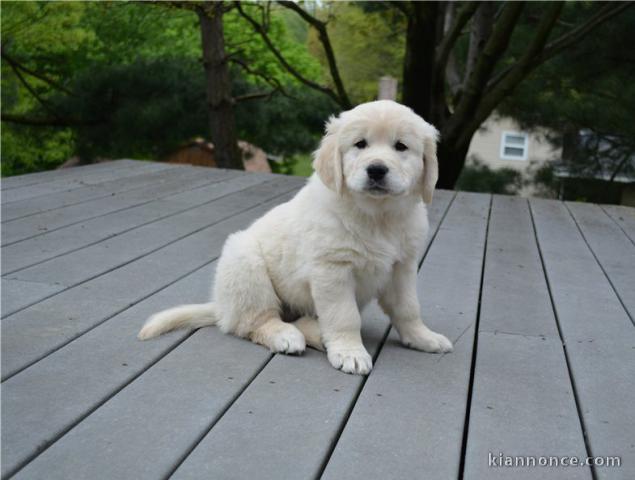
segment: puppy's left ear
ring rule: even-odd
[[[439,136],[439,132],[432,125],[428,125],[428,131],[425,136],[424,141],[424,171],[422,179],[422,197],[425,204],[430,204],[432,200],[434,189],[438,179],[437,143]]]
[[[325,136],[323,138],[318,149],[314,154],[313,168],[325,185],[339,194],[341,193],[343,180],[342,163],[341,154],[339,148],[338,136],[341,120],[336,117],[331,117],[327,123]]]

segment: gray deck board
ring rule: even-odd
[[[489,479],[526,478],[537,478],[536,469],[495,467],[490,466],[489,455],[550,456],[574,456],[585,459],[587,455],[560,340],[556,338],[502,333],[480,332],[479,336],[475,383],[471,406],[471,411],[464,477]],[[567,479],[592,479],[589,467],[565,468],[541,469],[540,478]]]
[[[434,355],[406,349],[399,342],[396,332],[392,331],[360,396],[337,444],[324,473],[324,479],[391,478],[418,478],[430,471],[433,478],[456,478],[459,471],[474,330],[476,319],[486,226],[490,200],[489,196],[459,193],[449,210],[419,272],[418,287],[423,317],[431,329],[444,333],[454,342],[455,350],[451,354]]]
[[[521,478],[535,478],[535,472],[530,469],[491,468],[489,455],[572,455],[586,457],[587,453],[563,350],[537,246],[527,200],[515,197],[494,196],[489,225],[482,293],[478,340],[464,474],[466,478]],[[548,478],[591,478],[590,469],[547,469],[541,476]]]
[[[180,168],[166,168],[151,172],[130,170],[130,175],[101,183],[88,185],[68,191],[59,192],[29,199],[2,205],[2,224],[8,223],[26,217],[52,211],[57,209],[79,204],[93,200],[116,196],[128,192],[132,194],[137,190],[153,185],[156,176],[163,177],[172,173],[178,175],[186,175],[192,170],[201,172],[201,177],[216,176],[218,172],[206,172],[204,168],[184,166]],[[115,164],[108,168],[118,168]]]
[[[68,168],[51,170],[2,178],[0,182],[2,189],[6,190],[33,185],[44,182],[53,181],[62,178],[69,179],[86,177],[92,173],[107,170],[114,168],[118,168],[116,169],[140,166],[140,162],[126,159],[112,161],[87,165],[77,168]]]
[[[141,164],[129,166],[128,168],[113,168],[101,170],[97,172],[92,172],[91,176],[76,178],[61,177],[63,178],[49,182],[44,182],[19,188],[11,189],[2,192],[2,204],[9,204],[15,202],[48,195],[60,192],[65,192],[85,187],[87,185],[95,185],[105,182],[119,179],[142,173],[174,168],[174,165],[145,162]]]
[[[635,209],[631,207],[618,206],[614,205],[602,205],[601,208],[620,226],[631,241],[635,244]]]
[[[215,478],[315,478],[320,469],[356,395],[363,382],[363,377],[344,375],[332,368],[323,353],[311,350],[299,358],[276,355],[179,467],[171,478],[178,479]],[[363,314],[362,336],[368,352],[374,356],[377,352],[388,326],[388,321],[376,305],[371,305]],[[251,453],[247,458],[241,453],[243,448]]]
[[[229,178],[236,174],[226,171],[211,169],[216,175],[206,174],[195,168],[189,169],[169,169],[138,176],[134,178],[142,181],[137,183],[140,188],[130,190],[104,198],[90,200],[73,205],[23,217],[3,224],[2,246],[6,246],[19,241],[48,233],[63,227],[108,214],[125,210],[164,197],[208,183],[218,182]]]
[[[2,311],[11,312],[15,311],[26,305],[33,303],[34,299],[45,298],[59,291],[59,285],[50,284],[44,283],[5,279],[1,279],[2,301]]]
[[[43,476],[50,479],[68,479],[122,478],[149,479],[163,478],[171,469],[173,459],[183,453],[190,447],[193,435],[204,432],[216,413],[231,403],[241,385],[245,385],[271,355],[263,348],[236,338],[224,336],[218,330],[205,329],[195,334],[140,377],[121,394],[112,399],[19,473],[16,478],[37,478]],[[105,426],[108,434],[103,434]]]
[[[168,200],[159,200],[144,207],[145,214],[137,218],[158,219],[118,234],[112,234],[102,241],[73,251],[5,276],[4,278],[53,284],[57,284],[60,292],[111,271],[203,229],[250,207],[259,201],[268,199],[292,189],[294,185],[283,178],[277,178],[261,184],[259,178],[248,176],[229,180],[209,191],[205,189],[198,189],[183,196],[177,195]],[[118,215],[108,219],[118,226],[120,221]],[[171,210],[175,213],[163,218],[163,213]],[[192,208],[188,208],[193,203],[198,206]],[[113,226],[104,221],[103,225]],[[6,312],[6,316],[15,312]]]
[[[633,292],[635,288],[635,246],[615,222],[607,215],[603,215],[602,209],[597,205],[569,202],[565,203],[573,216],[582,234],[608,278],[627,311],[632,321],[635,317],[635,296]]]
[[[331,369],[323,353],[312,350],[297,358],[270,354],[266,349],[208,328],[193,332],[179,331],[142,343],[135,336],[149,314],[174,304],[204,301],[225,236],[244,227],[273,206],[290,198],[304,181],[296,178],[124,161],[9,178],[2,181],[3,244],[2,255],[2,479],[9,478],[335,478],[447,478],[480,479],[518,477],[629,479],[635,477],[635,424],[630,410],[635,374],[635,328],[627,312],[635,306],[634,267],[635,209],[493,196],[474,194],[438,191],[428,213],[433,234],[417,281],[425,322],[455,341],[455,352],[439,356],[404,349],[375,303],[364,312],[364,338],[376,361],[369,378],[346,375]],[[512,455],[621,455],[622,467],[494,468],[487,466],[489,453]]]
[[[258,186],[259,180],[248,177],[225,182],[210,191],[200,189],[187,193],[186,197],[175,196],[169,199],[162,199],[147,205],[137,218],[141,226],[129,230],[122,234],[112,236],[103,241],[67,255],[63,255],[4,277],[6,278],[53,283],[55,281],[65,286],[72,286],[126,263],[142,255],[168,244],[252,206],[257,200],[281,193],[292,188],[289,182],[284,179],[274,179]],[[143,224],[145,212],[149,213],[150,221],[154,217],[159,219]],[[160,213],[171,210],[173,214],[162,218]],[[113,216],[112,221],[117,222],[117,216]]]
[[[31,238],[3,248],[2,253],[3,275],[10,274],[41,262],[96,243],[139,227],[186,211],[191,208],[210,202],[225,195],[239,191],[263,182],[264,179],[253,176],[240,176],[233,178],[219,178],[210,185],[210,180],[206,180],[203,185],[194,184],[195,188],[178,196],[179,192],[166,192],[165,197],[161,196],[141,205],[110,213],[106,212],[100,216]],[[106,204],[107,200],[102,200],[98,202]],[[73,206],[63,210],[74,210]],[[223,181],[222,185],[214,184]],[[76,212],[68,212],[71,216]],[[214,209],[214,204],[208,207]]]
[[[555,306],[557,317],[561,328],[580,405],[582,418],[592,455],[614,455],[633,460],[635,453],[635,418],[632,414],[632,399],[635,392],[632,380],[635,376],[635,329],[614,291],[585,242],[565,205],[559,202],[534,199],[530,202],[535,222],[538,240]],[[597,478],[635,478],[635,462],[624,461],[620,469],[597,468]]]
[[[199,302],[207,298],[215,264],[208,264],[119,314],[4,383],[2,431],[2,441],[5,446],[2,459],[3,474],[14,469],[37,452],[41,446],[48,446],[85,416],[144,371],[187,337],[188,333],[183,331],[171,333],[150,342],[138,342],[136,335],[144,321],[153,313],[180,303]],[[64,409],[49,409],[51,404],[66,405]]]
[[[166,275],[184,275],[210,261],[210,247],[217,256],[227,235],[245,226],[245,222],[252,220],[254,211],[262,213],[281,201],[280,197],[289,190],[288,185],[283,188],[279,186],[278,197],[267,203],[251,205],[251,209],[210,226],[108,273],[58,294],[3,319],[2,324],[2,347],[3,351],[2,374],[3,379],[35,362],[122,310],[159,290],[168,282]]]
[[[81,471],[87,478],[95,475],[105,466],[98,457],[92,458],[92,454],[83,447],[93,444],[95,433],[101,436],[100,442],[105,442],[111,445],[116,445],[119,452],[120,466],[136,478],[155,478],[171,468],[173,462],[179,461],[181,451],[189,445],[185,441],[204,433],[198,423],[192,424],[189,414],[184,412],[185,418],[178,420],[186,423],[179,426],[180,436],[169,435],[163,430],[166,426],[171,429],[175,428],[173,421],[152,426],[155,430],[151,436],[165,439],[160,445],[149,444],[143,454],[146,458],[156,458],[156,466],[150,471],[139,471],[136,460],[139,450],[129,448],[133,444],[138,444],[136,436],[130,436],[129,431],[146,431],[149,418],[154,418],[158,413],[147,407],[148,403],[147,399],[159,394],[164,387],[164,383],[161,378],[151,375],[152,380],[144,380],[145,389],[157,389],[154,393],[146,392],[143,397],[136,396],[134,387],[130,390],[126,389],[116,396],[103,412],[105,416],[101,419],[90,417],[82,424],[82,428],[76,432],[74,431],[57,444],[62,452],[74,451],[73,455],[85,459],[91,457],[90,466]],[[43,376],[42,372],[34,378],[30,372],[39,370],[46,365],[51,365],[46,368],[47,378],[55,378],[56,369],[61,373],[73,355],[83,366],[92,365],[90,371],[90,378],[86,379],[86,374],[82,374],[82,381],[77,383],[85,386],[82,397],[86,396],[86,388],[95,390],[103,396],[105,387],[109,383],[103,379],[112,376],[109,372],[114,365],[112,360],[103,359],[105,365],[102,365],[102,359],[98,354],[96,359],[80,352],[92,351],[91,344],[106,354],[107,350],[97,346],[113,336],[116,337],[117,351],[126,352],[130,347],[131,337],[126,339],[125,335],[134,335],[131,329],[138,328],[141,324],[132,325],[122,328],[121,322],[127,321],[124,314],[115,326],[112,319],[62,350],[52,355],[36,366],[12,378],[9,382],[15,381],[19,382],[23,378],[30,379],[26,385],[32,385],[37,383],[37,378]],[[214,403],[210,405],[208,401],[195,408],[210,421],[227,405],[227,395],[232,395],[245,386],[243,382],[237,381],[233,382],[235,390],[216,392]],[[111,418],[119,418],[123,409],[130,415],[129,421],[125,422],[126,430],[114,429],[112,438],[104,438],[100,422],[111,422]],[[60,386],[51,380],[44,389],[50,396],[54,395],[57,401],[61,401],[60,395],[64,398],[72,398],[75,388],[67,383]],[[209,279],[195,273],[199,283],[201,278],[205,279],[204,290],[198,289],[198,297],[189,296],[183,299],[175,300],[175,295],[170,295],[173,304],[185,301],[201,301],[206,298]],[[217,385],[225,380],[227,369],[221,369],[212,382],[206,377],[206,373],[202,371],[196,373],[199,377],[199,381],[205,384]],[[442,209],[444,205],[450,200],[451,194],[442,191],[435,213],[431,213],[433,228],[438,224],[442,211],[437,214],[436,210]],[[45,470],[49,470],[49,462],[57,463],[56,456],[51,452],[51,456],[43,455],[34,464]],[[173,409],[179,410],[180,400],[177,395],[172,403],[160,403],[165,416]],[[254,368],[258,368],[263,360],[269,358],[268,353],[259,347],[251,346],[254,350],[261,352],[254,359]],[[221,349],[217,354],[222,356],[208,360],[212,364],[227,363],[228,351]],[[47,412],[46,405],[41,405],[37,419],[49,424],[52,419],[46,418]],[[183,338],[183,333],[176,333],[162,338],[175,337],[179,340]],[[171,360],[166,358],[155,367],[160,369],[164,362],[169,365]],[[145,315],[139,316],[143,318],[151,311],[144,305]],[[195,351],[190,354],[193,358],[198,358],[199,354]],[[166,450],[174,452],[173,456],[165,455]],[[242,358],[241,363],[248,364],[248,358]],[[203,348],[208,349],[209,345],[194,347],[198,349]],[[23,391],[16,397],[23,397],[27,394]],[[133,362],[127,361],[127,371]],[[96,426],[88,427],[94,421],[98,422]],[[141,345],[150,345],[155,342],[145,342]],[[187,381],[196,384],[194,378]],[[65,471],[61,471],[60,476],[64,477]],[[84,343],[86,339],[90,340],[90,344]],[[187,282],[187,278],[178,283]],[[317,357],[314,361],[322,355],[316,353]],[[127,451],[133,455],[126,455]],[[144,425],[141,429],[136,427]],[[124,346],[121,350],[120,343]]]

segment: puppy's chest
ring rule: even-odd
[[[372,298],[376,297],[379,292],[391,281],[393,267],[382,264],[368,265],[362,269],[354,269],[354,276],[356,284],[356,295],[358,299],[365,303]]]
[[[389,240],[385,238],[375,238],[374,241],[366,242],[365,247],[358,257],[354,265],[353,273],[355,278],[357,288],[358,296],[365,297],[374,297],[391,280],[394,267],[395,264],[404,260],[409,254],[407,245],[395,236]]]

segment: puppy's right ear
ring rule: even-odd
[[[439,177],[437,154],[437,143],[439,136],[439,132],[432,125],[428,125],[429,131],[424,140],[424,172],[422,180],[422,197],[425,204],[430,204],[432,200],[434,189]]]
[[[336,117],[332,116],[327,123],[325,135],[321,141],[320,146],[314,154],[313,168],[325,185],[339,194],[341,193],[343,180],[342,163],[342,159],[339,147],[338,136],[338,131],[340,127],[340,119]]]

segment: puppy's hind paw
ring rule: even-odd
[[[282,322],[279,318],[273,318],[259,327],[250,334],[250,339],[254,342],[265,346],[270,349],[273,353],[294,354],[300,354],[306,350],[306,343],[305,338],[301,331],[291,324]]]
[[[299,354],[304,352],[306,348],[306,344],[304,336],[297,328],[293,327],[294,328],[285,329],[278,332],[269,340],[269,346],[272,352],[276,353],[293,354]]]

